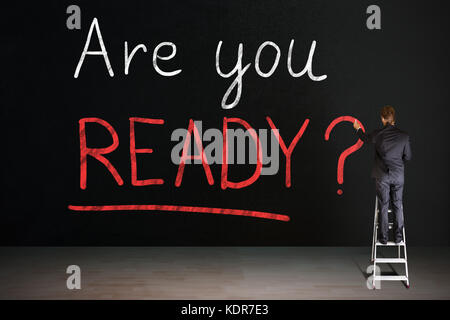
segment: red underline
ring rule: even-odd
[[[231,215],[246,216],[283,221],[289,221],[290,217],[286,215],[267,212],[248,210],[204,207],[188,206],[166,205],[114,205],[92,206],[84,206],[68,205],[69,210],[86,212],[97,211],[165,211],[186,212],[203,213],[222,214]]]

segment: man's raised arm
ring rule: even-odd
[[[374,135],[373,133],[367,134],[363,131],[357,121],[355,119],[355,121],[353,125],[355,129],[357,132],[358,137],[365,143],[375,143],[374,139]]]

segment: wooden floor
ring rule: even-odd
[[[291,299],[450,299],[450,247],[409,248],[409,257],[411,288],[407,289],[401,282],[382,282],[380,290],[367,290],[365,271],[369,264],[370,248],[355,247],[193,247],[46,247],[1,247],[0,252],[0,299]],[[81,290],[68,290],[66,286],[66,267],[73,264],[81,266]],[[389,265],[381,271],[393,273]]]

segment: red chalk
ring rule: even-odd
[[[358,139],[356,143],[345,150],[341,154],[338,159],[337,174],[337,180],[339,184],[343,184],[344,180],[344,163],[347,157],[351,154],[359,149],[363,144],[362,140]],[[342,116],[333,120],[330,124],[326,130],[325,135],[325,140],[328,141],[331,132],[336,125],[341,122],[346,121],[352,123],[356,121],[360,126],[361,130],[365,131],[364,127],[361,122],[357,119],[351,116]],[[337,192],[340,196],[343,192],[340,188]]]
[[[169,211],[182,212],[207,213],[218,214],[235,215],[269,219],[289,222],[290,217],[286,215],[267,212],[263,212],[250,210],[219,208],[187,206],[169,205],[114,205],[92,206],[83,206],[69,205],[67,209],[75,211],[91,212],[108,211]]]

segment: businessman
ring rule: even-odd
[[[372,176],[375,180],[376,192],[379,200],[380,218],[379,223],[380,227],[379,240],[382,244],[386,244],[388,240],[389,221],[388,220],[388,211],[390,200],[392,203],[392,208],[395,215],[394,224],[394,235],[396,244],[401,244],[403,240],[403,206],[402,201],[404,181],[404,170],[405,162],[411,159],[411,154],[410,139],[408,134],[402,131],[395,126],[395,109],[391,106],[384,106],[381,110],[380,114],[383,127],[368,134],[364,133],[360,128],[359,124],[355,121],[354,126],[360,139],[367,143],[375,144],[375,162],[372,171]]]

